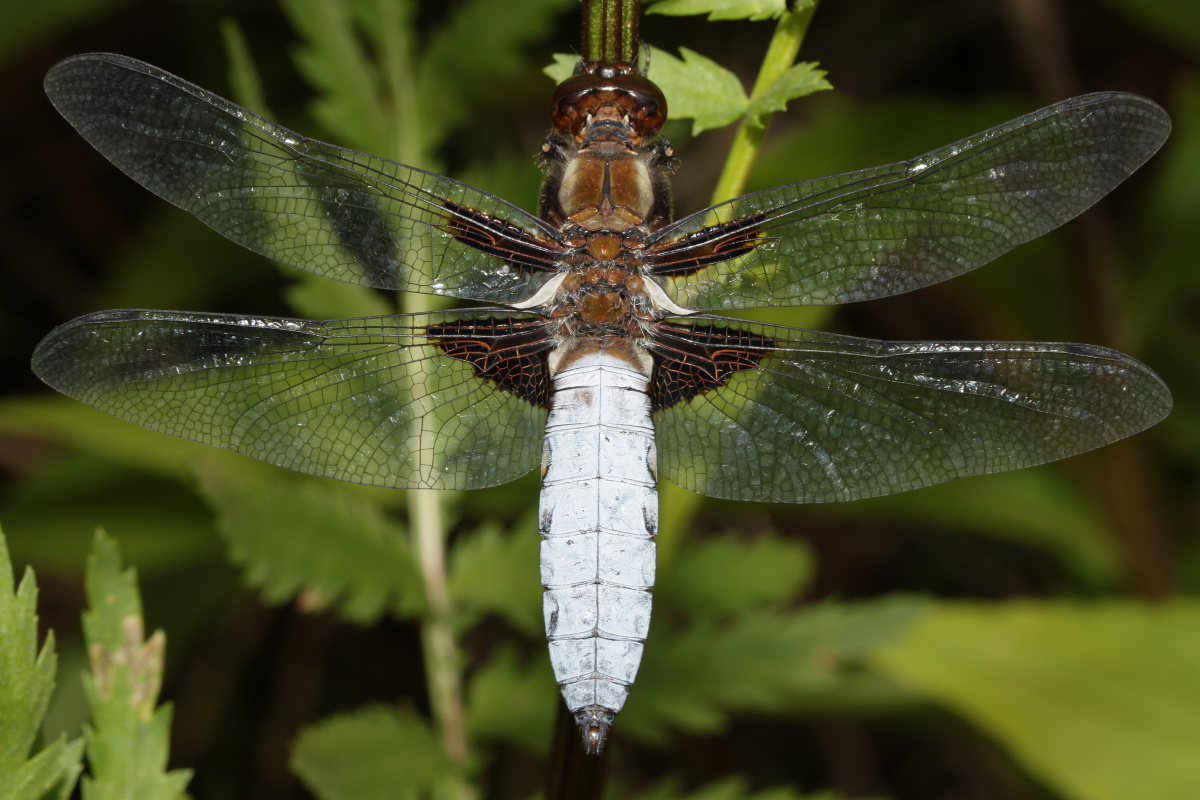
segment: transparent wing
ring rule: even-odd
[[[1143,364],[1114,350],[1088,345],[1048,343],[883,342],[812,331],[710,318],[697,336],[691,324],[665,323],[658,327],[655,344],[685,353],[697,339],[724,364],[741,364],[720,377],[722,384],[655,413],[660,474],[685,488],[715,497],[776,502],[831,502],[896,493],[962,477],[1021,468],[1077,454],[1137,433],[1165,418],[1173,402],[1164,382]]]
[[[553,231],[519,208],[468,185],[383,159],[305,138],[177,77],[139,61],[108,53],[70,57],[54,66],[45,79],[45,90],[56,108],[93,146],[138,183],[245,247],[306,272],[362,285],[510,304],[529,298],[553,271],[557,252]]]
[[[1102,93],[1069,99],[911,160],[750,194],[694,214],[660,231],[650,243],[647,259],[652,273],[664,277],[670,299],[688,308],[710,311],[777,305],[822,305],[873,299],[913,290],[969,271],[1075,217],[1116,186],[1155,153],[1170,132],[1170,117],[1152,101],[1132,94]]]
[[[301,472],[375,486],[471,489],[507,482],[533,469],[540,461],[546,410],[481,378],[472,363],[445,355],[448,349],[468,341],[478,349],[497,344],[496,328],[539,330],[538,318],[502,309],[477,310],[318,322],[289,319],[159,311],[106,311],[83,316],[56,329],[40,343],[33,357],[34,372],[54,389],[111,414],[161,432],[231,450]],[[502,341],[493,356],[506,357]]]

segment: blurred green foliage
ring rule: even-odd
[[[18,586],[14,587],[14,576],[5,538],[0,531],[0,797],[4,800],[38,800],[42,798],[67,798],[79,774],[83,740],[69,741],[62,735],[47,746],[34,748],[54,687],[57,661],[53,631],[47,635],[42,646],[38,649],[37,584],[32,570],[27,568]]]
[[[922,732],[953,724],[992,745],[1019,778],[982,776],[998,797],[1091,800],[1200,797],[1197,609],[1186,599],[1154,606],[1141,597],[1200,589],[1200,279],[1200,77],[1200,13],[1184,0],[1106,1],[1120,23],[1183,48],[1162,88],[1177,128],[1163,152],[1115,197],[1106,251],[1114,343],[1158,369],[1176,392],[1176,412],[1130,450],[851,504],[796,509],[719,503],[664,486],[655,621],[636,688],[613,730],[612,797],[783,800],[826,797],[797,788],[837,784],[830,748],[800,734],[833,720]],[[144,798],[177,796],[187,776],[166,770],[168,711],[154,709],[158,678],[139,672],[138,707],[78,687],[90,643],[127,655],[122,681],[162,643],[142,638],[140,599],[112,544],[91,534],[102,523],[141,571],[148,615],[172,637],[166,689],[180,697],[174,735],[198,762],[193,797],[286,797],[240,749],[262,755],[273,727],[285,726],[292,771],[317,798],[414,797],[470,785],[489,797],[527,797],[539,788],[560,702],[544,650],[536,560],[536,479],[446,500],[447,578],[460,657],[468,760],[448,755],[420,673],[404,660],[428,619],[428,600],[409,546],[406,495],[316,480],[138,429],[65,399],[39,393],[0,400],[0,442],[35,442],[41,456],[15,460],[0,506],[15,563],[33,564],[68,609],[91,548],[86,638],[69,615],[58,614],[58,694],[50,700],[55,639],[36,649],[33,575],[13,591],[9,562],[0,559],[0,798],[58,796],[75,779],[86,718],[92,797],[116,781],[144,781]],[[567,0],[473,0],[457,3],[283,0],[278,32],[245,24],[257,12],[228,3],[221,29],[233,98],[313,135],[462,178],[529,208],[537,196],[536,149],[552,84],[538,73],[554,52],[574,45],[575,4]],[[751,190],[906,158],[1034,108],[1029,92],[998,89],[982,95],[905,91],[866,100],[828,89],[815,61],[797,65],[765,106],[750,108],[745,90],[755,65],[741,49],[719,57],[730,27],[709,35],[688,17],[648,17],[642,34],[655,39],[650,73],[666,87],[675,120],[670,131],[682,159],[680,207],[698,206],[711,187],[691,185],[689,174],[716,176],[723,133],[696,134],[786,105],[801,120],[777,117],[750,180]],[[828,309],[762,311],[756,319],[898,336],[1094,341],[1097,307],[1088,300],[1078,242],[1056,233],[946,286],[831,319]],[[269,268],[173,210],[155,207],[129,234],[87,305],[204,309],[242,294],[312,317],[388,313],[396,299],[291,273],[282,292]],[[74,1],[13,8],[0,49],[8,61],[112,13],[122,4]],[[942,550],[897,578],[868,580],[843,554],[884,541],[941,543]],[[653,11],[738,20],[764,42],[783,2],[663,0]],[[374,675],[367,669],[399,674],[386,695],[337,684],[332,674]],[[311,93],[291,97],[259,47],[290,64]],[[316,657],[302,646],[320,640],[314,620],[337,620],[336,642]],[[971,592],[1040,597],[985,605],[946,597]],[[317,682],[310,705],[274,694],[273,685],[302,686]],[[1163,548],[1157,582],[1138,582],[1136,564]],[[33,774],[38,792],[6,795],[6,776]],[[1033,563],[1052,576],[1040,586],[1007,579]],[[284,609],[256,618],[243,590]],[[220,9],[197,12],[215,46]],[[1006,590],[964,586],[985,570]],[[821,46],[823,7],[808,37]]]

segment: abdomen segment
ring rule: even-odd
[[[546,630],[554,672],[568,707],[582,729],[588,751],[599,752],[609,724],[623,705],[638,668],[649,623],[654,578],[657,513],[655,447],[646,376],[622,353],[599,349],[577,357],[554,377],[554,398],[546,429],[543,484],[540,501],[541,562]]]

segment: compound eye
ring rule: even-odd
[[[555,129],[563,133],[574,135],[580,133],[586,124],[588,114],[596,104],[595,93],[606,81],[598,75],[583,73],[572,77],[561,83],[556,89],[551,100],[551,116]]]

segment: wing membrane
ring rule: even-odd
[[[168,434],[225,448],[297,471],[374,486],[473,489],[504,483],[532,470],[540,460],[546,411],[480,378],[470,363],[444,355],[445,343],[459,326],[475,346],[502,322],[533,329],[538,318],[501,308],[320,322],[289,319],[159,311],[109,311],[87,315],[57,328],[40,343],[33,357],[34,372],[53,388],[113,415]],[[426,336],[430,326],[441,326],[437,341]],[[472,320],[493,322],[479,326],[463,325]]]
[[[413,291],[510,304],[530,298],[552,272],[557,254],[556,234],[530,214],[500,199],[462,183],[376,157],[305,138],[179,78],[137,60],[109,54],[88,54],[63,60],[49,71],[44,88],[57,109],[89,142],[131,178],[239,244],[301,270],[326,277],[386,289]],[[462,233],[481,230],[490,251],[466,245]]]
[[[673,301],[689,308],[712,311],[775,305],[824,305],[872,299],[913,290],[969,271],[1075,217],[1116,186],[1157,151],[1171,129],[1168,115],[1150,100],[1131,94],[1104,93],[1081,96],[1054,105],[905,162],[798,183],[748,195],[694,214],[660,231],[651,242],[647,259],[652,273],[666,277],[665,289]],[[712,243],[728,228],[729,255],[715,264]],[[738,255],[757,234],[759,244],[746,255]]]
[[[687,489],[716,497],[777,502],[830,502],[896,493],[961,477],[1022,468],[1084,452],[1144,430],[1169,414],[1171,394],[1160,378],[1137,360],[1107,348],[1080,344],[969,342],[883,342],[798,329],[705,318],[704,345],[712,349],[721,325],[728,326],[730,347],[749,351],[745,361],[757,360],[757,367],[725,375],[722,385],[655,413],[660,474]],[[678,339],[681,353],[692,338],[688,324],[666,323],[655,337],[666,346]]]

